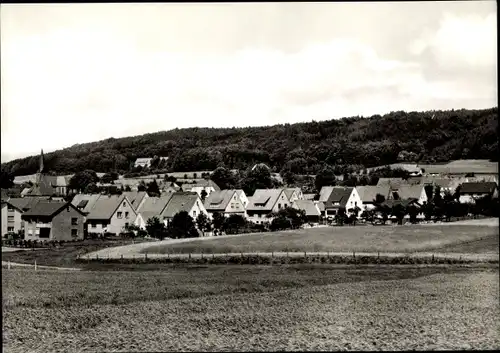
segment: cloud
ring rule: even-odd
[[[142,34],[126,35],[116,26],[107,26],[103,17],[88,27],[83,21],[42,32],[10,36],[2,34],[2,151],[14,155],[37,153],[41,147],[48,151],[79,143],[191,126],[234,126],[265,125],[360,115],[383,114],[392,110],[413,110],[490,107],[496,103],[496,81],[492,81],[492,68],[496,67],[496,16],[459,17],[451,14],[445,16],[436,28],[428,28],[409,45],[407,57],[395,59],[360,37],[340,36],[306,41],[305,37],[286,48],[247,41],[231,49],[198,51],[183,50],[180,37],[173,44],[171,31],[153,31],[161,29],[155,20]],[[214,36],[225,27],[221,24],[207,31]],[[250,26],[249,19],[237,29]],[[297,15],[288,14],[288,19],[297,19]],[[264,31],[258,36],[265,38]]]

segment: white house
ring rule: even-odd
[[[229,190],[213,191],[205,200],[204,204],[205,208],[212,218],[214,213],[219,212],[223,214],[227,217],[233,214],[238,214],[246,218],[246,211],[244,202],[242,200],[242,196],[246,197],[243,191],[233,189]]]
[[[17,233],[24,228],[24,222],[21,218],[23,212],[20,208],[9,202],[2,200],[1,203],[1,236],[4,237],[8,232],[12,232]]]
[[[206,196],[210,195],[212,192],[221,190],[219,186],[211,180],[203,180],[193,184],[189,184],[187,183],[182,185],[182,188],[181,186],[183,192],[193,192],[197,193],[200,197],[202,196],[202,192],[205,191],[206,192]]]
[[[252,197],[249,199],[249,203],[247,207],[247,214],[248,220],[256,224],[269,223],[273,220],[270,215],[286,207],[291,207],[291,203],[287,197],[284,189],[257,189]]]
[[[197,193],[187,192],[178,192],[170,195],[170,199],[160,215],[161,218],[167,226],[176,214],[182,211],[186,211],[192,217],[195,222],[200,213],[202,213],[209,217],[208,213],[203,204],[200,197]]]
[[[335,216],[340,208],[344,208],[346,210],[346,214],[350,216],[357,206],[360,210],[362,206],[362,201],[355,187],[330,186],[326,186],[321,188],[319,201],[323,203],[325,212],[324,217]]]
[[[284,190],[286,195],[290,202],[292,203],[297,200],[303,200],[304,198],[301,188],[287,188],[285,189]]]
[[[113,233],[117,235],[123,232],[125,226],[134,223],[137,215],[135,209],[125,195],[101,195],[96,201],[86,217],[88,225],[87,227],[88,233],[97,233],[102,234],[106,232]]]

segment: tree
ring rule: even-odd
[[[138,185],[137,187],[139,192],[142,192],[147,190],[147,187],[144,181],[142,179],[141,181]]]
[[[130,192],[131,191],[131,187],[128,185],[126,185],[124,189],[125,192]]]
[[[99,193],[100,189],[96,186],[96,184],[92,182],[93,183],[89,183],[84,189],[84,193],[87,194],[94,194]]]
[[[374,200],[373,200],[375,205],[379,205],[385,202],[385,196],[380,194],[376,194],[376,196]]]
[[[203,236],[204,235],[206,230],[207,232],[210,224],[210,221],[206,214],[204,213],[200,213],[196,219],[196,223],[197,225],[199,230],[203,232]]]
[[[203,189],[200,194],[200,199],[201,197],[202,202],[204,202],[207,196],[207,191],[206,193],[205,189]]]
[[[375,211],[381,216],[382,220],[382,224],[385,225],[389,217],[391,210],[386,204],[381,203],[376,206]]]
[[[334,169],[329,166],[325,166],[316,176],[315,181],[315,186],[317,191],[319,192],[323,186],[335,186],[336,184],[336,180],[335,176]]]
[[[247,195],[253,195],[256,189],[264,189],[271,188],[273,184],[273,179],[272,181],[271,173],[269,169],[263,166],[258,165],[252,170],[248,172],[247,176],[243,179],[242,184],[243,189]]]
[[[12,187],[14,184],[14,176],[11,174],[3,170],[1,170],[0,175],[0,188],[4,189],[8,189]]]
[[[269,228],[273,231],[283,230],[290,229],[292,226],[291,222],[288,218],[283,215],[279,215],[276,217],[274,217]]]
[[[418,223],[417,222],[417,217],[419,212],[418,208],[414,205],[411,204],[407,206],[406,212],[409,216],[409,219],[412,224]]]
[[[92,183],[96,184],[99,180],[99,179],[95,171],[91,170],[84,170],[84,171],[76,173],[70,180],[68,185],[69,189],[76,190],[80,192],[83,192],[88,185]]]
[[[427,221],[429,221],[431,220],[433,215],[434,215],[434,205],[430,202],[424,202],[422,206],[422,211],[424,215],[424,219]]]
[[[223,228],[225,220],[225,218],[223,214],[219,212],[215,212],[213,215],[212,220],[213,229],[217,231],[221,231]]]
[[[246,224],[246,221],[244,217],[238,214],[231,214],[230,216],[226,218],[224,222],[224,226],[223,226],[225,230],[229,231],[230,234],[237,234],[239,230],[239,229],[243,228]]]
[[[341,226],[343,226],[345,222],[347,217],[345,208],[344,207],[340,207],[337,212],[336,219],[336,223]]]
[[[284,181],[287,185],[293,185],[295,182],[295,175],[292,171],[288,170],[286,170],[281,173],[281,174]]]
[[[149,196],[160,196],[160,192],[159,187],[156,181],[156,179],[152,179],[154,180],[148,184],[147,188],[147,192]]]
[[[168,227],[168,233],[174,238],[189,238],[198,237],[199,234],[195,226],[195,222],[194,221],[187,211],[181,211],[174,215],[174,216]]]
[[[113,181],[117,180],[119,177],[118,173],[114,172],[110,172],[112,173],[107,173],[102,176],[100,180],[102,184],[103,183],[113,183]]]
[[[392,214],[395,218],[396,217],[398,224],[401,225],[403,224],[404,217],[406,214],[406,210],[404,206],[400,203],[396,203],[392,208]]]
[[[163,222],[160,221],[158,217],[151,217],[153,218],[149,218],[146,224],[146,230],[149,235],[154,238],[160,239],[160,240],[164,239],[167,235],[167,230]]]

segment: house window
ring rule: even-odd
[[[122,206],[125,207],[126,207],[126,202],[124,201]]]
[[[281,204],[279,203],[278,205],[278,209],[281,209]]]
[[[193,216],[196,217],[196,210],[193,210]]]
[[[126,228],[130,225],[129,224],[127,221],[125,224],[125,228]]]
[[[118,212],[117,214],[117,218],[121,219],[122,217],[122,212]]]
[[[231,208],[234,208],[234,203],[231,203]]]
[[[91,223],[91,228],[96,228],[96,223]]]
[[[8,218],[8,222],[14,222],[14,216],[12,215],[13,216],[9,215]]]
[[[125,218],[128,219],[129,217],[129,212],[125,212]]]
[[[71,225],[78,225],[78,219],[76,218],[71,218]]]
[[[9,227],[7,228],[8,232],[14,232],[14,227]]]
[[[8,205],[8,211],[14,211],[14,208],[12,206]]]
[[[78,230],[76,229],[71,229],[71,236],[73,237],[77,237],[78,235]]]

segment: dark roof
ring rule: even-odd
[[[177,192],[172,194],[171,193],[171,197],[168,203],[164,209],[161,214],[162,217],[173,218],[178,212],[185,211],[189,212],[199,198],[198,194],[194,192],[193,193],[189,192]],[[201,205],[201,199],[200,202]]]
[[[50,198],[47,196],[24,196],[26,197],[18,198],[8,198],[10,199],[6,200],[14,206],[24,211],[26,211],[32,208],[38,201],[43,200],[47,200]]]
[[[411,204],[412,204],[418,207],[419,205],[416,199],[411,199],[393,200],[392,199],[390,200],[386,200],[381,204],[392,208],[394,206],[398,204],[400,204],[404,206],[405,207]]]
[[[330,208],[335,207],[334,202],[335,203],[340,203],[336,207],[346,207],[347,203],[348,200],[353,191],[354,187],[328,187],[330,192],[328,196],[327,201],[324,202],[325,206],[325,208]]]
[[[22,217],[37,216],[42,216],[53,217],[63,209],[67,207],[70,207],[76,210],[83,215],[83,213],[75,208],[70,202],[51,201],[47,200],[40,200],[29,210],[24,213]]]
[[[20,212],[22,213],[24,211],[13,204],[7,201],[3,200],[1,200],[2,207],[4,205],[8,205],[16,209]]]
[[[468,182],[470,183],[465,183],[461,184],[460,189],[460,194],[469,193],[486,194],[493,193],[496,188],[497,188],[497,184],[494,182]]]

